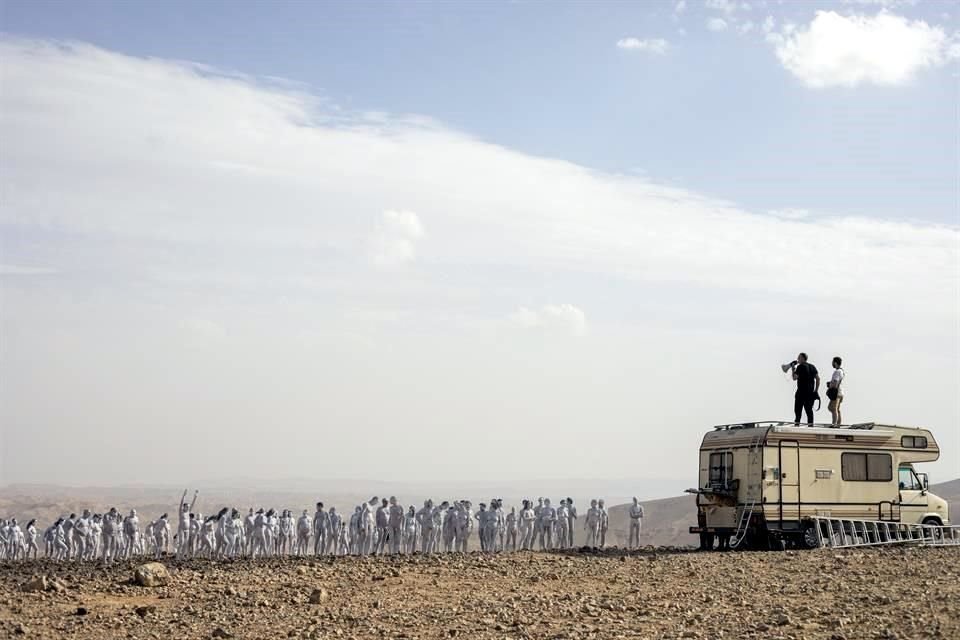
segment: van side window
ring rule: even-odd
[[[927,438],[924,436],[903,436],[901,439],[901,446],[904,448],[914,448],[923,449],[927,448]]]
[[[733,456],[732,452],[718,452],[710,454],[709,463],[709,480],[710,486],[719,486],[726,487],[732,479]]]
[[[870,453],[843,453],[841,457],[841,467],[842,479],[846,481],[873,481],[884,482],[892,480],[892,458],[890,454]]]
[[[923,488],[919,480],[911,468],[905,467],[899,467],[899,488],[902,490],[922,490]]]

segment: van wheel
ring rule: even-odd
[[[927,517],[922,522],[923,525],[934,526],[938,527],[942,526],[942,522],[938,518],[934,517]],[[941,540],[943,535],[943,529],[938,529],[934,531],[933,530],[932,535],[934,540]]]
[[[709,551],[713,550],[714,542],[714,534],[710,533],[700,533],[700,550],[705,551]]]
[[[804,527],[800,537],[799,541],[803,548],[810,549],[815,549],[820,547],[820,541],[818,537],[816,529],[815,530],[816,525],[812,523],[808,523]]]

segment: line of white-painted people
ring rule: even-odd
[[[311,516],[306,509],[296,518],[291,510],[250,509],[244,517],[237,509],[225,508],[206,518],[194,511],[197,493],[190,504],[181,498],[176,535],[172,535],[167,513],[147,524],[143,532],[135,509],[124,516],[113,507],[106,514],[93,514],[88,510],[57,520],[43,532],[44,556],[57,560],[100,560],[106,563],[144,554],[159,557],[174,550],[178,558],[202,557],[209,558],[256,557],[283,555],[353,555],[450,552],[466,552],[475,529],[483,552],[562,549],[574,547],[574,534],[579,516],[571,498],[562,499],[556,508],[549,499],[523,500],[521,510],[504,511],[501,498],[480,504],[476,513],[467,499],[439,504],[427,499],[419,510],[412,506],[406,509],[393,497],[381,500],[376,497],[356,507],[350,518],[344,518],[332,507],[326,510],[320,501]],[[0,558],[13,560],[39,557],[38,533],[34,519],[22,531],[16,520],[0,521]],[[592,500],[583,520],[586,547],[604,548],[610,520],[603,499]],[[643,509],[635,497],[630,512],[629,547],[638,546]]]

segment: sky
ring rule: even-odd
[[[833,354],[845,358],[845,421],[929,426],[942,446],[941,461],[927,466],[935,482],[960,476],[960,21],[954,4],[871,0],[831,3],[730,2],[560,3],[0,2],[0,482],[116,485],[244,478],[318,478],[519,483],[547,478],[634,479],[685,488],[696,482],[698,443],[714,423],[792,418],[792,383],[778,367],[803,350],[826,376]]]

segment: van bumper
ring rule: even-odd
[[[708,533],[714,533],[727,534],[735,532],[733,529],[726,527],[710,527],[690,526],[689,529],[689,533],[693,534]]]

